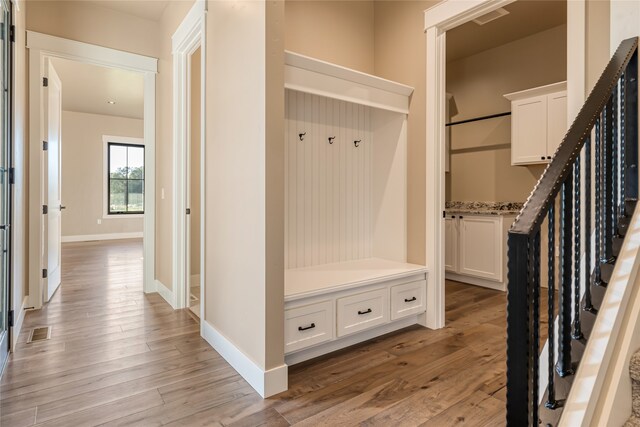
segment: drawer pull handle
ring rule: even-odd
[[[409,299],[406,299],[405,297],[404,301],[408,303],[409,302],[417,301],[415,300],[417,299],[415,296]]]
[[[298,327],[298,331],[303,331],[315,328],[316,327],[315,323],[311,323],[311,325],[306,327],[302,327],[300,326]]]
[[[367,314],[372,312],[372,309],[370,308],[364,311],[360,311],[359,309],[358,314],[358,315],[362,315]]]

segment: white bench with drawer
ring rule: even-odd
[[[425,325],[427,272],[424,266],[377,259],[369,259],[344,263],[323,265],[306,268],[287,270],[285,276],[285,362],[290,365],[415,324]]]

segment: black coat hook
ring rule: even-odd
[[[332,137],[328,137],[328,140],[329,144],[333,144],[334,140],[337,137],[333,136]]]
[[[356,148],[359,147],[359,146],[361,142],[361,140],[356,140],[355,139],[354,144]]]
[[[306,132],[302,133],[299,133],[299,137],[300,141],[303,141],[306,134]]]

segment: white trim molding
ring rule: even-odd
[[[266,398],[287,390],[288,386],[288,366],[284,364],[275,368],[267,370],[263,369],[241,351],[230,341],[205,320],[201,318],[201,322],[203,333],[203,337],[234,369],[264,398]]]
[[[53,36],[32,31],[27,31],[27,48],[31,50],[38,50],[45,53],[49,56],[59,57],[76,61],[113,68],[114,67],[131,71],[157,73],[157,67],[158,59],[141,55],[104,47],[68,39]]]
[[[10,335],[11,337],[10,349],[12,353],[15,350],[25,317],[26,313],[26,309],[29,299],[28,295],[23,298],[21,306],[17,314],[13,314],[16,316],[14,324]]]
[[[155,285],[156,291],[175,311],[176,307],[175,300],[175,295],[173,291],[168,289],[163,283],[158,280],[155,280]]]
[[[29,147],[38,147],[43,139],[44,129],[42,102],[42,79],[46,59],[52,57],[60,58],[112,68],[123,69],[142,73],[144,78],[144,129],[146,178],[145,183],[144,245],[143,292],[154,292],[156,288],[154,280],[155,274],[155,163],[156,87],[157,59],[135,54],[31,31],[27,31],[27,46],[29,53]],[[45,154],[41,150],[30,150],[29,157],[29,288],[30,306],[37,309],[42,307],[45,282],[41,273],[47,259],[46,246],[47,237],[44,233],[44,219],[41,213],[42,205],[47,204],[43,176]]]
[[[62,236],[62,243],[77,242],[98,241],[109,240],[132,239],[143,238],[143,232],[127,232],[123,233],[112,233],[106,234],[84,235],[74,235]]]
[[[200,182],[201,217],[200,240],[200,275],[204,284],[205,274],[204,256],[205,238],[205,182],[204,177],[206,155],[205,150],[206,102],[205,98],[206,70],[206,51],[205,42],[206,12],[205,1],[197,0],[172,37],[173,59],[173,170],[174,210],[172,230],[173,240],[173,283],[175,291],[177,308],[186,308],[189,304],[189,289],[190,275],[187,271],[188,240],[186,211],[188,200],[188,183],[190,143],[190,117],[191,95],[190,91],[191,63],[191,56],[200,46],[201,58],[201,90],[200,169],[201,173]],[[200,314],[204,317],[205,286],[200,286]]]

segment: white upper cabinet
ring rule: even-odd
[[[553,156],[558,147],[562,141],[568,129],[567,116],[567,91],[564,90],[559,92],[553,93],[547,96],[547,151],[549,156]]]
[[[519,165],[547,163],[551,160],[557,148],[561,142],[567,129],[566,82],[558,83],[504,95],[512,103],[512,118],[511,122],[512,130],[511,147],[512,165]]]

